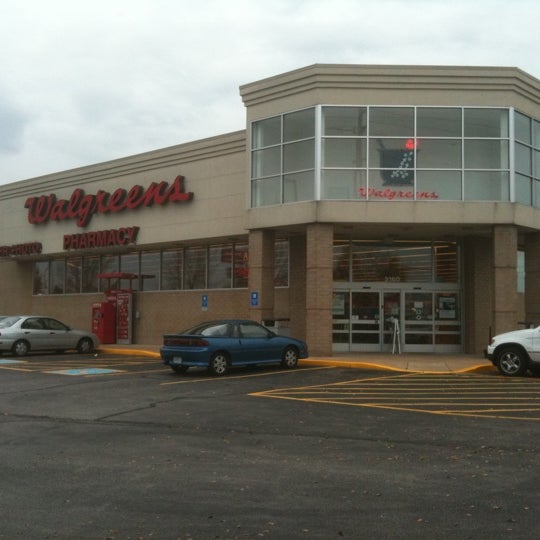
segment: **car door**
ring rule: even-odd
[[[540,362],[540,327],[537,327],[532,335],[532,339],[529,351],[529,355],[531,359],[536,362]]]
[[[266,329],[257,323],[246,321],[238,324],[240,349],[239,357],[243,363],[258,363],[277,360],[280,358],[280,352],[275,342],[272,338],[272,334]]]
[[[42,350],[48,347],[46,345],[48,336],[48,332],[45,328],[43,319],[39,317],[29,317],[22,321],[20,327],[21,333],[21,337],[30,343],[31,350]]]
[[[75,347],[76,343],[74,342],[74,338],[68,327],[58,320],[51,318],[46,318],[42,320],[48,334],[47,337],[47,348],[52,350],[54,349],[63,350]]]

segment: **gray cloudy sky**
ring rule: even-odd
[[[540,1],[534,0],[242,0],[94,0],[1,0],[0,29],[0,185],[164,147],[245,128],[244,109],[237,88],[242,84],[315,63],[483,65],[515,66],[540,79]]]

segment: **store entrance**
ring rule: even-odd
[[[461,352],[461,329],[458,291],[422,291],[403,288],[380,288],[369,286],[359,290],[335,290],[333,305],[333,351],[341,352]]]

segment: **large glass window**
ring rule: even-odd
[[[100,272],[100,260],[99,256],[90,256],[86,257],[83,257],[82,272],[82,293],[88,293],[97,292],[99,289],[99,280],[97,276]]]
[[[184,289],[202,289],[206,288],[207,249],[199,247],[190,247],[185,249],[184,258]]]
[[[510,117],[511,109],[483,107],[448,107],[332,106],[326,105],[294,112],[255,122],[252,127],[251,184],[251,203],[253,207],[273,205],[305,200],[324,199],[367,200],[489,200],[510,201],[510,193],[515,194],[513,201],[540,206],[536,193],[539,188],[531,180],[540,180],[540,123],[515,110]],[[510,191],[511,165],[518,174],[531,178],[525,182],[519,177],[514,188]],[[315,137],[316,114],[320,110],[320,140]],[[510,118],[514,121],[515,142],[510,139]],[[467,186],[468,179],[472,179],[474,185]],[[514,146],[511,161],[510,143]]]
[[[39,261],[34,264],[33,275],[33,294],[37,295],[44,294],[49,294],[49,261]]]
[[[306,109],[255,122],[252,126],[251,185],[251,205],[255,207],[307,200],[313,200],[315,196],[315,108]]]
[[[417,137],[462,137],[462,116],[460,108],[449,108],[419,107],[417,110]]]
[[[150,291],[159,289],[160,252],[158,251],[141,252],[140,259],[139,291]]]
[[[177,248],[175,249],[166,250],[162,253],[161,276],[161,290],[175,290],[182,289],[183,277],[183,248]]]
[[[405,108],[393,107],[371,107],[369,111],[369,132],[370,136],[388,136],[409,137],[414,135],[414,108],[410,107]]]
[[[81,293],[82,273],[82,257],[71,257],[66,260],[66,279],[65,292],[69,294],[70,293]]]
[[[457,244],[453,242],[394,242],[388,245],[367,241],[359,241],[335,240],[333,250],[333,280],[339,282],[385,282],[389,283],[408,282],[420,282],[459,283],[459,270]]]
[[[208,288],[230,288],[232,284],[233,251],[232,245],[220,245],[216,246],[210,246],[208,252]]]
[[[367,107],[323,107],[322,112],[323,132],[324,136],[357,137],[367,135]]]
[[[239,244],[234,244],[234,282],[233,286],[236,288],[244,288],[248,286],[249,264],[249,260],[248,243],[243,243]]]
[[[51,261],[50,268],[50,294],[64,294],[65,290],[65,259],[60,259]]]

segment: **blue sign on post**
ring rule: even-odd
[[[203,311],[207,311],[208,307],[208,296],[207,294],[203,294],[202,297],[202,301],[201,306]]]
[[[258,306],[258,292],[251,292],[251,306],[253,307]]]

